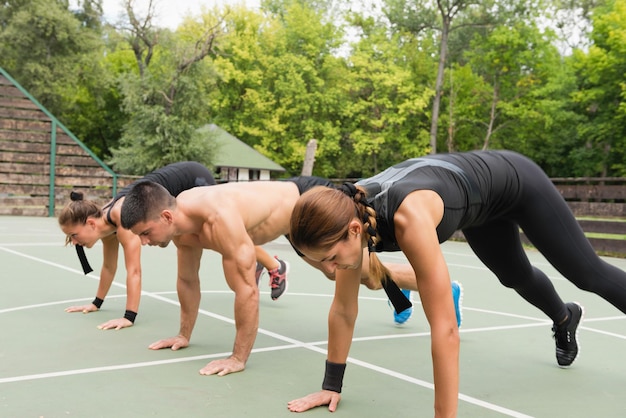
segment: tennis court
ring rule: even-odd
[[[143,294],[136,326],[118,331],[100,331],[96,325],[122,315],[125,308],[125,270],[121,261],[114,284],[99,313],[64,313],[64,307],[93,301],[103,254],[99,244],[86,252],[94,271],[85,277],[72,247],[64,247],[64,237],[54,218],[0,217],[0,261],[3,271],[0,288],[0,417],[240,417],[271,418],[295,416],[285,408],[288,401],[319,389],[323,377],[327,332],[327,314],[333,292],[333,283],[298,258],[284,238],[263,247],[291,263],[288,292],[275,302],[270,299],[267,273],[261,280],[260,330],[245,371],[223,377],[198,375],[198,370],[212,359],[230,355],[234,338],[233,295],[225,283],[218,254],[205,250],[201,268],[202,306],[188,349],[149,351],[149,343],[178,333],[179,311],[176,293],[176,253],[173,245],[167,248],[142,248]],[[453,278],[464,286],[464,317],[461,332],[461,372],[459,417],[626,417],[623,389],[626,385],[626,363],[622,361],[626,346],[626,316],[596,295],[579,290],[561,277],[536,251],[529,250],[529,257],[552,278],[564,301],[579,301],[586,309],[579,335],[582,353],[570,369],[557,368],[550,321],[511,290],[504,288],[463,243],[449,242],[442,245]],[[418,302],[412,319],[403,327],[395,326],[383,291],[373,292],[362,286],[359,315],[340,406],[333,417],[432,417],[433,392],[428,326]],[[309,417],[330,416],[325,406],[303,414]],[[401,254],[383,254],[382,260],[402,261]],[[611,263],[626,270],[626,259],[608,259]]]

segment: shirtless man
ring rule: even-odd
[[[142,275],[140,257],[141,242],[136,235],[121,227],[120,223],[122,203],[135,182],[120,191],[115,197],[102,208],[95,202],[84,198],[81,192],[71,192],[71,201],[62,210],[58,217],[58,222],[66,237],[66,244],[76,245],[80,260],[86,275],[92,270],[87,261],[83,248],[92,248],[98,241],[102,241],[103,259],[98,288],[93,302],[81,305],[67,307],[65,312],[77,312],[88,313],[100,310],[113,282],[117,270],[119,247],[122,247],[127,275],[126,280],[127,300],[124,316],[106,321],[97,327],[102,330],[127,328],[134,324],[140,303]],[[171,195],[176,196],[181,192],[199,186],[215,185],[216,183],[210,171],[200,163],[192,161],[184,161],[167,165],[147,174],[136,182],[148,180],[164,186]],[[262,272],[267,269],[270,277],[271,296],[274,301],[286,290],[288,262],[272,257],[260,247],[256,247],[257,262],[256,271],[256,279],[257,285]]]
[[[142,245],[153,245],[166,247],[172,240],[177,247],[178,261],[177,291],[181,308],[180,329],[178,335],[157,341],[149,347],[153,349],[170,348],[174,350],[187,347],[197,318],[201,296],[199,274],[200,262],[203,249],[213,250],[221,254],[224,274],[228,285],[235,293],[235,313],[236,335],[232,354],[228,358],[211,361],[199,373],[205,375],[217,374],[221,376],[243,370],[256,338],[259,321],[259,295],[255,280],[255,246],[262,245],[288,233],[290,216],[294,206],[301,194],[312,187],[321,185],[333,187],[327,180],[311,177],[300,177],[282,181],[262,181],[247,183],[230,183],[207,187],[200,187],[184,191],[175,198],[159,185],[150,181],[138,182],[127,195],[121,210],[121,225],[140,237]],[[393,280],[399,287],[417,290],[413,269],[408,264],[386,264],[392,275]],[[363,263],[362,284],[377,290],[382,284],[369,281],[367,263]],[[279,205],[276,200],[269,200],[266,196],[281,196]],[[324,272],[321,264],[305,260]],[[328,278],[333,278],[330,273],[325,272]]]

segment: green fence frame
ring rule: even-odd
[[[50,112],[36,99],[14,79],[0,66],[0,73],[6,78],[43,112],[52,120],[50,144],[51,142],[50,159],[49,197],[49,206],[48,217],[54,217],[55,209],[55,192],[54,188],[56,168],[56,153],[57,147],[56,140],[57,128],[61,128],[64,132],[104,169],[112,175],[113,178],[112,193],[114,197],[117,193],[118,175],[107,165],[100,159],[81,141],[68,129]]]

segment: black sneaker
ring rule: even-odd
[[[257,260],[256,267],[255,276],[257,287],[259,284],[259,282],[264,270],[264,266],[260,263]]]
[[[569,314],[567,321],[561,325],[554,325],[552,329],[556,345],[556,357],[559,366],[564,368],[570,366],[577,357],[579,350],[577,339],[577,329],[584,313],[583,307],[576,302],[566,303]]]
[[[287,289],[287,275],[289,267],[289,264],[275,256],[276,259],[279,263],[279,267],[273,270],[268,271],[270,278],[271,296],[272,300],[278,299]]]

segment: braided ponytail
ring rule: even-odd
[[[365,190],[359,186],[354,186],[356,190],[353,199],[356,204],[357,210],[363,223],[365,235],[367,239],[369,256],[369,272],[370,278],[373,283],[382,285],[385,281],[390,280],[391,276],[389,270],[385,267],[376,254],[376,246],[381,242],[381,238],[377,231],[377,227],[376,212],[372,206],[367,202]]]

